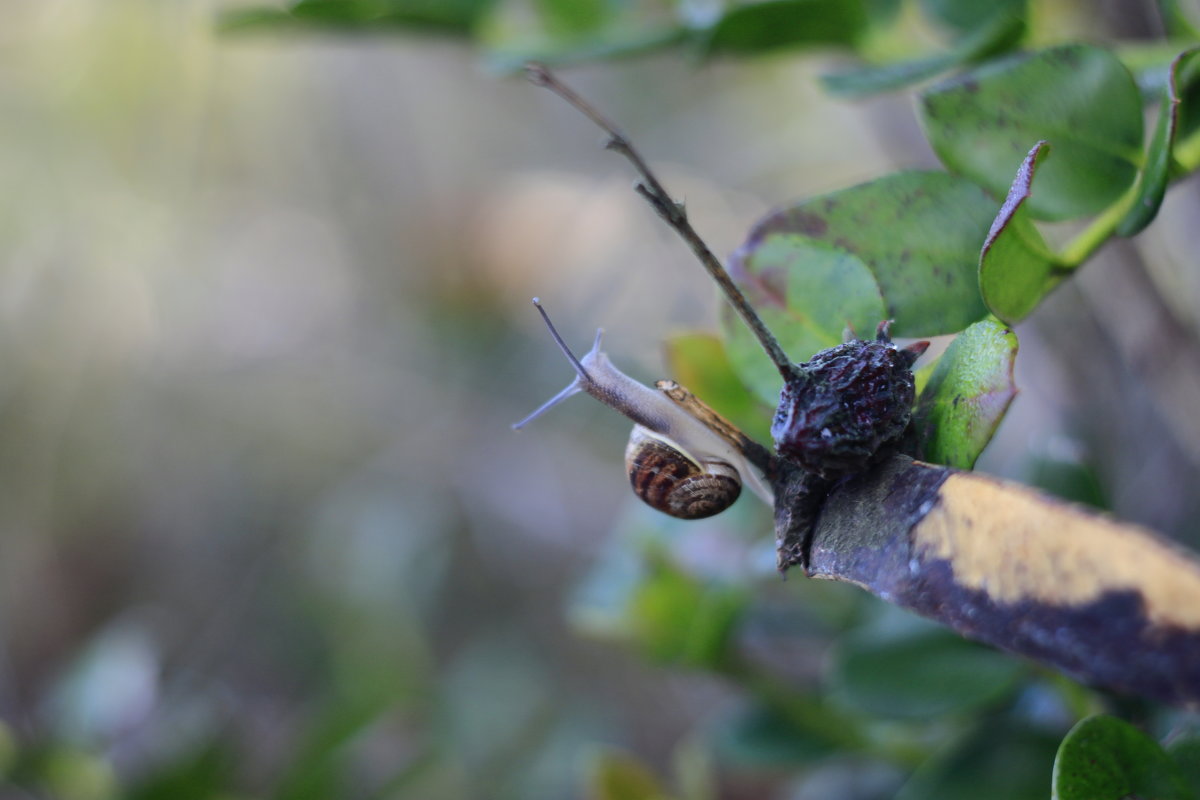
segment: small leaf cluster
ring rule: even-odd
[[[835,344],[845,325],[865,330],[879,318],[893,318],[896,336],[922,337],[965,332],[938,366],[918,401],[919,453],[929,460],[970,469],[996,428],[1015,392],[1011,375],[1018,342],[1009,327],[1028,316],[1048,294],[1112,236],[1133,236],[1153,220],[1169,182],[1200,167],[1200,86],[1196,83],[1198,50],[1188,49],[1136,74],[1112,51],[1092,45],[1067,44],[990,61],[923,90],[918,99],[919,117],[931,145],[948,170],[900,172],[788,206],[757,222],[730,265],[789,352],[809,353]],[[764,368],[749,336],[729,313],[724,327],[734,367],[751,389],[767,400],[779,382]],[[1037,223],[1091,218],[1076,236],[1056,249],[1048,244]],[[1143,129],[1143,105],[1159,102],[1158,124],[1148,140]]]

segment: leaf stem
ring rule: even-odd
[[[674,201],[632,143],[613,123],[572,89],[563,83],[543,64],[531,63],[526,66],[527,77],[535,84],[549,89],[589,118],[610,137],[606,147],[622,155],[634,166],[641,179],[635,189],[651,206],[660,217],[683,238],[710,276],[718,285],[732,306],[755,336],[786,382],[797,374],[795,366],[719,261],[690,224],[684,205]]]
[[[1138,196],[1139,183],[1135,181],[1124,195],[1091,222],[1091,224],[1061,249],[1056,258],[1059,267],[1068,271],[1075,269],[1088,259],[1114,234],[1117,227],[1127,214]]]

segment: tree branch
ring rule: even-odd
[[[1137,694],[1184,707],[1200,707],[1200,563],[1195,555],[1150,531],[1047,496],[1023,486],[898,456],[834,489],[821,507],[803,567],[809,577],[853,583],[884,599],[946,625],[960,634],[1045,663],[1086,683]],[[777,490],[778,503],[787,503],[787,492]]]
[[[549,89],[589,118],[610,137],[606,147],[624,156],[636,168],[641,180],[635,188],[661,218],[683,238],[710,276],[719,286],[732,306],[757,338],[785,381],[796,375],[794,365],[724,268],[689,222],[684,205],[674,201],[632,143],[618,127],[572,89],[560,81],[544,64],[532,63],[525,68],[531,82]]]

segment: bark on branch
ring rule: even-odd
[[[820,507],[802,568],[809,577],[849,582],[895,604],[942,623],[965,636],[1045,663],[1089,684],[1134,693],[1175,705],[1200,708],[1200,563],[1196,556],[1150,531],[1055,499],[1023,486],[897,456],[836,488]],[[790,520],[797,493],[777,485],[777,519]]]

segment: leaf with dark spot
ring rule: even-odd
[[[731,271],[793,359],[803,362],[817,351],[839,342],[847,322],[861,335],[868,334],[881,319],[893,318],[895,336],[915,337],[957,332],[986,314],[977,284],[978,252],[994,215],[995,201],[971,181],[942,172],[907,171],[811,199],[773,213],[758,222],[730,261]],[[780,378],[739,324],[726,324],[731,357],[742,378],[767,398],[777,392]]]
[[[1191,792],[1175,764],[1158,743],[1125,721],[1111,716],[1095,716],[1080,721],[1062,741],[1055,760],[1053,775],[1053,796],[1059,800],[1096,800],[1100,798],[1144,797],[1159,800],[1194,800],[1195,795]]]
[[[878,283],[866,265],[858,257],[842,249],[798,233],[778,233],[757,241],[734,257],[734,274],[750,301],[786,351],[796,360],[804,360],[815,352],[841,343],[846,326],[868,333],[886,315]],[[781,380],[773,363],[763,355],[758,341],[728,308],[722,318],[730,361],[741,379],[773,408],[779,399]],[[809,230],[824,226],[824,220],[809,213],[800,216]]]
[[[1045,140],[1055,147],[1055,159],[1047,166],[1036,197],[1029,204],[1034,217],[1046,219],[1073,218],[1099,212],[1116,202],[1134,182],[1142,158],[1143,120],[1140,94],[1130,71],[1105,49],[1080,44],[1058,47],[986,64],[969,73],[929,89],[921,96],[920,109],[926,133],[936,153],[947,166],[999,194],[1008,187],[1012,166],[1034,141]]]

